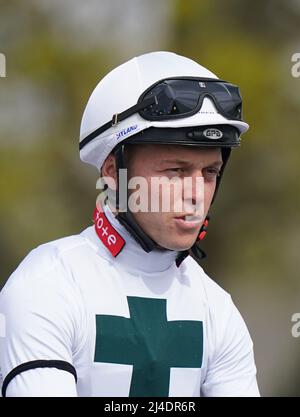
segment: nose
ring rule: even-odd
[[[183,183],[183,200],[185,204],[195,211],[200,212],[198,211],[202,209],[204,200],[204,179],[201,169],[192,175],[184,178]]]

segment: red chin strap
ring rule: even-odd
[[[206,258],[206,254],[205,253],[200,247],[200,243],[205,237],[207,233],[207,229],[209,221],[209,216],[206,216],[206,217],[201,227],[200,231],[196,240],[193,245],[189,250],[180,251],[176,259],[176,266],[179,267],[184,260],[188,255],[190,255],[200,264],[202,259]]]
[[[203,240],[205,237],[207,233],[207,231],[209,220],[209,216],[207,216],[200,230],[200,232],[198,236],[198,240]]]

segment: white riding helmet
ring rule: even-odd
[[[239,136],[248,129],[249,125],[240,119],[225,117],[219,110],[216,102],[205,96],[200,107],[195,114],[175,118],[159,120],[148,120],[142,117],[137,111],[120,121],[117,115],[136,105],[144,92],[160,80],[171,79],[202,79],[219,80],[217,76],[202,66],[190,59],[171,52],[152,52],[134,58],[117,67],[107,74],[98,84],[91,95],[84,111],[80,131],[80,156],[81,160],[96,167],[100,170],[106,158],[117,145],[131,136],[134,141],[134,135],[151,127],[156,128],[177,128],[198,126],[227,125],[234,127]],[[106,129],[100,129],[104,125]]]

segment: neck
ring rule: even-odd
[[[128,269],[132,268],[139,271],[152,273],[165,271],[173,265],[175,266],[175,260],[178,254],[176,251],[172,251],[162,248],[154,247],[150,252],[146,252],[131,234],[124,226],[114,214],[108,205],[104,205],[103,210],[104,216],[101,216],[101,218],[107,219],[108,224],[104,225],[103,221],[98,221],[98,225],[103,229],[97,231],[97,225],[95,220],[96,229],[98,236],[98,243],[102,245],[103,250],[105,250],[107,255],[111,255],[110,259],[116,258],[118,265],[124,265]],[[117,246],[121,250],[116,250],[113,254],[112,248]],[[112,237],[113,233],[116,238]],[[111,244],[116,241],[115,245]],[[110,238],[110,246],[108,240]]]

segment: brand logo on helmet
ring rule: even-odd
[[[215,129],[210,128],[203,131],[203,134],[206,138],[211,139],[219,139],[223,137],[223,132],[218,129],[213,128]]]
[[[138,125],[136,125],[138,124],[134,125],[122,130],[116,134],[116,138],[118,139],[122,138],[126,136],[133,131],[137,129]]]

